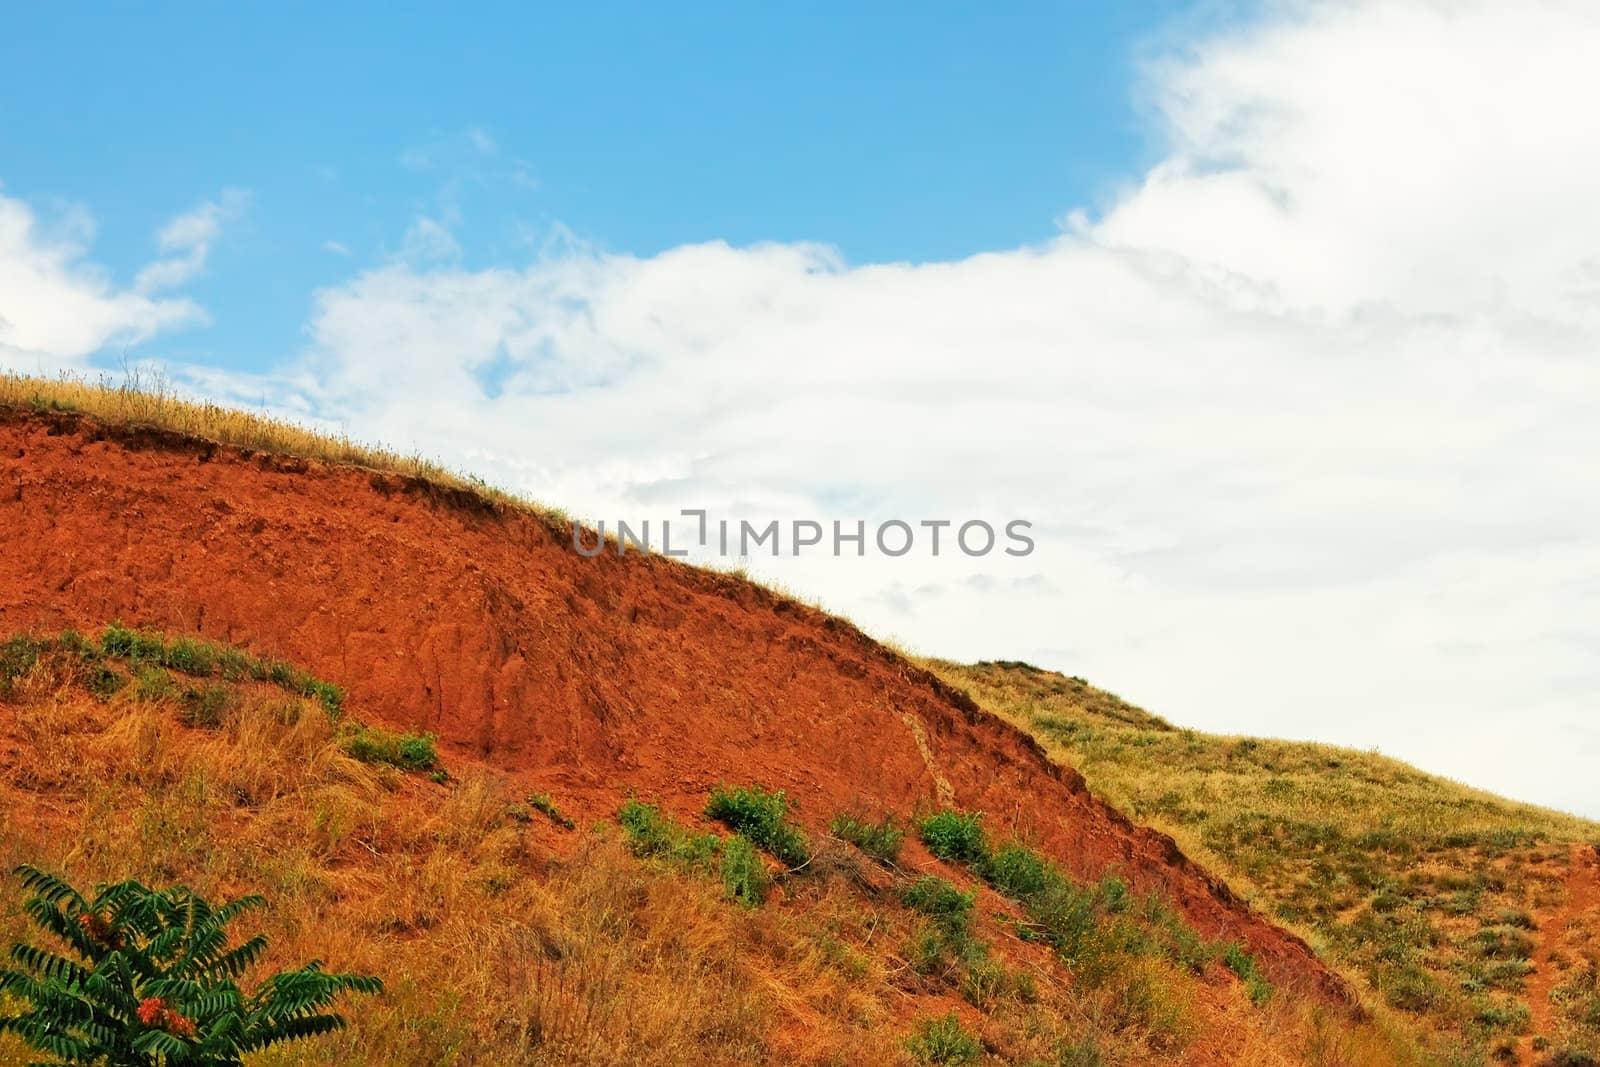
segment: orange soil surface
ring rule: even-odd
[[[1550,994],[1561,976],[1556,960],[1564,951],[1564,935],[1572,923],[1593,923],[1600,915],[1600,848],[1592,844],[1575,842],[1571,846],[1563,898],[1556,909],[1540,916],[1540,939],[1533,958],[1534,968],[1527,981],[1527,1001],[1530,1012],[1530,1035],[1552,1036],[1555,1028]]]
[[[817,828],[846,806],[901,814],[943,805],[986,811],[993,831],[1016,827],[1082,878],[1117,872],[1139,889],[1163,892],[1205,937],[1243,940],[1275,983],[1351,1006],[1354,994],[1302,941],[1258,915],[1160,833],[1133,824],[1087,790],[1078,773],[1052,763],[1034,741],[842,621],[729,576],[646,555],[580,557],[567,528],[413,478],[256,453],[145,427],[108,427],[78,415],[0,411],[0,631],[90,629],[110,620],[209,637],[293,660],[348,689],[350,706],[364,718],[437,733],[447,758],[480,760],[521,776],[582,819],[609,817],[629,792],[693,816],[714,784],[748,782],[789,791],[801,822]]]

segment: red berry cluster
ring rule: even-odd
[[[152,997],[142,1000],[137,1010],[137,1015],[142,1024],[150,1028],[163,1030],[178,1037],[192,1039],[196,1032],[194,1022],[168,1007],[164,999]]]
[[[108,948],[117,949],[124,947],[124,941],[116,931],[110,920],[99,914],[86,912],[78,916],[77,922],[85,934],[94,942]]]

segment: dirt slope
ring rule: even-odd
[[[986,811],[997,830],[1013,824],[1085,878],[1115,869],[1141,889],[1164,890],[1204,935],[1245,940],[1273,981],[1348,1004],[1351,992],[1301,941],[1254,914],[1161,834],[1135,826],[1087,791],[1077,773],[1051,764],[1034,741],[842,622],[738,580],[656,558],[582,558],[570,547],[570,533],[532,515],[406,477],[258,454],[153,429],[107,427],[81,416],[0,410],[0,631],[95,626],[109,619],[200,634],[290,658],[345,686],[363,716],[436,732],[446,748],[524,775],[580,816],[607,817],[627,790],[692,813],[717,781],[747,781],[791,791],[802,821],[819,824],[850,803],[902,814],[943,803]]]

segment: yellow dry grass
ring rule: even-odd
[[[491,486],[480,479],[457,472],[435,461],[303,426],[287,420],[201,400],[184,399],[158,374],[131,372],[122,382],[71,375],[47,378],[0,371],[0,409],[75,412],[114,426],[147,426],[259,452],[363,468],[424,479],[434,484],[476,494],[485,500],[564,520],[558,511]]]
[[[84,884],[132,877],[157,885],[184,883],[213,898],[261,891],[271,903],[258,926],[272,941],[268,970],[319,957],[335,969],[380,975],[388,991],[344,1005],[353,1025],[344,1033],[256,1055],[252,1064],[752,1064],[911,1064],[905,1040],[921,1020],[956,1009],[995,1063],[1358,1065],[1413,1062],[1395,1036],[1281,998],[1256,1009],[1227,975],[1198,976],[1162,959],[1134,959],[1108,982],[1086,988],[986,916],[981,927],[1000,965],[1033,978],[974,1005],[957,985],[916,973],[909,963],[924,921],[873,884],[859,855],[834,841],[808,874],[788,881],[780,898],[752,911],[724,899],[716,881],[633,858],[609,824],[565,832],[543,818],[528,819],[515,782],[487,767],[456,766],[448,784],[353,760],[321,705],[267,686],[240,682],[219,726],[184,726],[174,697],[140,697],[131,684],[107,700],[89,695],[71,669],[43,660],[19,677],[0,706],[0,865],[37,864]],[[0,943],[29,937],[14,882],[0,884]],[[28,1062],[20,1047],[0,1041],[0,1066]]]
[[[1536,1036],[1551,1048],[1600,1055],[1600,992],[1580,992],[1548,1006],[1553,1031],[1531,1034],[1529,969],[1551,965],[1540,947],[1573,921],[1600,926],[1600,916],[1570,918],[1562,909],[1573,844],[1600,842],[1600,825],[1574,816],[1511,801],[1434,776],[1384,756],[1318,744],[1208,735],[1185,730],[1078,679],[1010,662],[963,666],[931,659],[923,664],[990,710],[1038,737],[1053,757],[1080,770],[1092,788],[1133,818],[1170,833],[1183,849],[1359,979],[1375,999],[1432,1030],[1440,1054],[1466,1064],[1531,1051]],[[1596,957],[1573,955],[1575,966]]]

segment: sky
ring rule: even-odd
[[[1029,555],[803,553],[728,560],[926,655],[1027,660],[1085,677],[1188,727],[1370,747],[1494,791],[1600,817],[1592,770],[1600,758],[1600,479],[1600,348],[1599,77],[1600,9],[1589,3],[1327,3],[956,6],[628,6],[552,15],[517,6],[395,14],[377,6],[238,8],[177,4],[121,15],[37,5],[11,16],[0,63],[0,366],[37,373],[159,370],[181,392],[254,407],[428,456],[592,521],[657,520],[694,507],[737,521],[1029,520],[1036,545]]]

